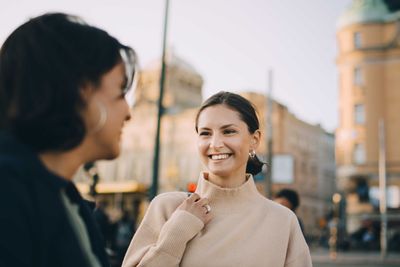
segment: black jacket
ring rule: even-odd
[[[60,197],[60,190],[65,189],[67,195],[73,202],[78,204],[80,214],[86,225],[93,251],[103,266],[109,266],[102,239],[97,226],[92,217],[92,212],[80,195],[73,183],[51,173],[43,165],[36,154],[31,151],[28,147],[20,143],[8,133],[0,132],[0,266],[11,267],[48,267],[69,267],[88,266],[73,229],[69,222],[64,206]]]

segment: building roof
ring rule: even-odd
[[[166,64],[169,66],[176,67],[179,69],[181,69],[194,74],[200,75],[198,71],[189,63],[188,62],[181,58],[175,53],[173,49],[168,49],[166,52]],[[161,61],[162,60],[158,59],[157,60],[153,60],[153,61],[146,65],[144,69],[149,70],[157,70],[161,68]]]
[[[339,18],[337,25],[338,28],[340,28],[354,24],[363,23],[369,23],[373,22],[377,23],[384,22],[388,16],[397,8],[397,4],[394,4],[394,1],[374,0],[353,0],[349,6],[342,14]],[[388,2],[393,10],[390,10],[386,2]]]

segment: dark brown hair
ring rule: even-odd
[[[98,85],[103,75],[121,62],[125,63],[126,77],[126,86],[125,91],[130,87],[135,71],[134,67],[136,58],[134,51],[130,48],[123,45],[116,39],[103,30],[86,24],[78,17],[60,13],[50,13],[32,19],[17,28],[6,40],[0,50],[0,129],[8,131],[37,152],[48,151],[63,151],[71,149],[79,145],[87,132],[80,111],[85,104],[80,93],[81,87],[87,83]]]

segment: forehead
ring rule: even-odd
[[[113,78],[120,79],[125,79],[125,67],[123,63],[122,62],[118,62],[109,72],[105,74],[105,77],[108,73],[108,76],[112,76]]]
[[[122,90],[122,85],[124,85],[126,77],[125,76],[125,72],[124,65],[121,63],[117,63],[113,68],[101,76],[100,85],[100,91],[104,90],[108,91],[113,90],[118,90],[118,91]]]
[[[217,105],[211,106],[204,109],[200,114],[198,120],[198,127],[201,128],[201,127],[218,126],[233,124],[237,126],[246,126],[245,122],[241,118],[239,113],[233,109],[226,106],[226,105],[219,104]]]
[[[125,78],[125,68],[123,64],[121,63],[117,63],[116,65],[111,68],[108,72],[104,73],[101,77],[101,82],[104,83],[120,82],[124,80]]]

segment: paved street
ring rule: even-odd
[[[313,267],[332,267],[336,266],[353,267],[358,267],[362,266],[367,267],[400,267],[400,253],[389,253],[384,261],[382,261],[379,252],[339,252],[335,261],[333,261],[330,259],[328,250],[317,249],[312,251]]]

